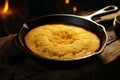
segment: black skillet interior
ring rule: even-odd
[[[76,25],[86,29],[94,33],[100,38],[100,44],[101,42],[100,47],[100,49],[99,47],[98,53],[102,53],[101,52],[103,48],[103,47],[106,43],[107,38],[106,31],[105,32],[102,26],[91,21],[85,19],[79,16],[67,14],[52,14],[54,15],[50,15],[42,17],[26,22],[23,26],[18,34],[18,39],[20,44],[27,53],[29,53],[36,57],[40,58],[39,56],[33,55],[35,54],[31,52],[26,46],[24,40],[24,38],[27,33],[28,32],[32,29],[41,25],[48,24],[53,24],[58,23],[67,24]]]

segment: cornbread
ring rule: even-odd
[[[35,28],[29,31],[25,37],[25,42],[27,47],[35,54],[39,56],[40,56],[53,59],[70,59],[84,57],[89,55],[93,53],[99,49],[100,44],[100,40],[97,36],[97,35],[87,30],[77,26],[64,24],[45,24],[47,25],[42,25]]]

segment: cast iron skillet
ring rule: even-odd
[[[18,34],[18,41],[21,46],[22,50],[26,52],[29,55],[37,59],[37,60],[46,59],[44,60],[59,61],[64,61],[62,62],[66,61],[68,62],[69,61],[73,61],[85,59],[93,56],[94,55],[100,54],[104,49],[107,43],[108,37],[105,29],[104,26],[101,25],[97,23],[92,20],[93,18],[98,17],[109,14],[114,13],[118,11],[118,7],[114,6],[115,5],[111,5],[109,6],[108,6],[88,16],[81,16],[69,14],[54,14],[48,15],[34,19],[27,22],[23,24],[23,26],[20,30]],[[38,26],[46,24],[51,24],[53,23],[59,23],[68,24],[77,25],[81,27],[89,30],[97,35],[100,39],[100,46],[99,50],[98,50],[94,53],[87,56],[81,58],[67,59],[62,60],[60,59],[61,60],[57,59],[58,60],[46,58],[36,55],[27,48],[24,40],[25,35],[32,29]]]

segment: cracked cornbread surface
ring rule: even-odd
[[[100,45],[100,41],[96,34],[93,33],[87,30],[80,27],[74,26],[75,25],[59,24],[45,24],[47,25],[42,25],[35,28],[29,31],[25,37],[25,42],[27,47],[35,54],[39,56],[40,56],[44,57],[58,60],[62,59],[66,59],[81,58],[93,53],[98,50]]]

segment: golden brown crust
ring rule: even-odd
[[[82,28],[71,25],[59,24],[46,24],[33,29],[29,32],[28,33],[25,37],[25,42],[27,46],[31,51],[40,56],[41,56],[53,59],[67,59],[78,58],[82,57],[87,56],[98,50],[100,45],[100,41],[98,37],[93,33],[89,31]]]

